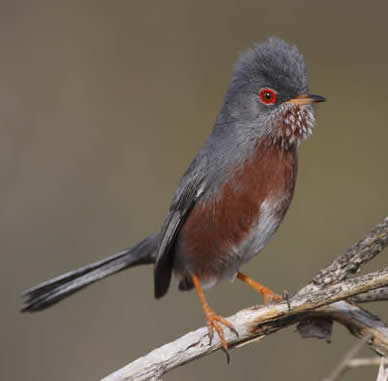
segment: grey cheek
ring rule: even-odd
[[[241,119],[247,122],[252,122],[260,115],[264,112],[268,111],[268,108],[260,102],[258,95],[252,94],[248,94],[240,99],[240,119]]]

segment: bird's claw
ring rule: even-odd
[[[213,311],[208,308],[206,312],[206,317],[209,335],[209,344],[211,346],[214,335],[214,329],[218,335],[224,351],[227,357],[227,363],[230,364],[230,356],[228,350],[228,345],[225,339],[224,335],[223,330],[220,324],[225,326],[238,336],[239,336],[238,332],[233,326],[233,325],[224,318],[222,316],[216,315]]]
[[[288,308],[288,312],[292,311],[291,310],[291,304],[289,294],[287,290],[284,290],[283,293],[283,301],[284,299],[287,303]]]

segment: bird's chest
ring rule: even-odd
[[[256,152],[247,160],[235,169],[231,170],[227,180],[213,196],[197,204],[192,211],[182,229],[180,239],[180,252],[197,272],[212,271],[218,267],[226,267],[244,262],[260,251],[265,243],[276,230],[287,210],[291,200],[295,184],[297,164],[296,148],[284,151],[274,147],[257,147]]]

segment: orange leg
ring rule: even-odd
[[[264,300],[264,304],[267,304],[273,300],[278,300],[276,301],[282,300],[282,297],[276,294],[275,293],[258,282],[252,279],[246,275],[240,272],[238,272],[237,277],[239,279],[258,292],[263,295]]]
[[[223,324],[234,332],[238,337],[238,333],[232,324],[222,317],[215,314],[213,310],[212,311],[206,301],[205,297],[201,288],[199,279],[196,275],[192,275],[193,284],[197,292],[204,311],[209,333],[210,343],[212,342],[213,334],[215,329],[219,337],[222,344],[224,350],[227,356],[227,361],[229,364],[230,358],[228,352],[228,346],[224,336],[223,331],[219,323]]]

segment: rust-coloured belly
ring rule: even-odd
[[[273,202],[274,206],[272,218],[278,219],[275,230],[287,211],[294,191],[297,169],[297,159],[296,146],[284,152],[275,146],[262,145],[257,147],[254,155],[235,171],[234,175],[222,186],[216,197],[197,203],[182,228],[178,241],[175,264],[177,272],[183,275],[194,273],[203,281],[218,279],[228,273],[238,271],[238,267],[244,260],[240,255],[247,255],[252,256],[258,253],[239,253],[238,251],[252,236],[252,230],[257,229],[253,234],[269,234],[264,228],[260,233],[260,226],[264,226],[260,218],[268,218],[261,207],[266,200],[266,205]],[[262,237],[264,242],[268,237]]]

